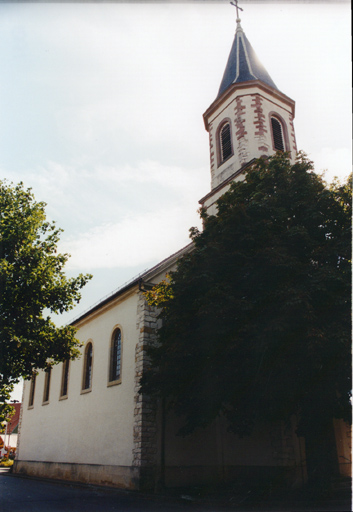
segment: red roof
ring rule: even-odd
[[[7,432],[10,435],[17,426],[19,422],[21,406],[23,404],[19,403],[16,403],[12,404],[15,409],[15,412],[8,423]]]

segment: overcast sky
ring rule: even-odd
[[[46,201],[48,217],[64,229],[60,249],[72,255],[67,268],[70,276],[89,271],[95,277],[84,289],[81,304],[59,322],[70,320],[136,275],[187,244],[189,227],[199,225],[198,202],[210,189],[208,137],[203,125],[202,114],[216,97],[235,32],[235,10],[227,0],[210,2],[162,3],[0,3],[0,161],[1,177],[33,188],[36,199]],[[242,26],[255,51],[280,90],[296,101],[295,127],[298,147],[308,153],[319,173],[327,168],[327,179],[347,177],[351,167],[351,115],[350,6],[349,2],[315,3],[259,3],[243,1]]]

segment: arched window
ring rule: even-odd
[[[36,376],[37,375],[33,374],[30,383],[30,387],[29,400],[28,407],[33,407],[34,403],[35,388],[36,382]]]
[[[281,121],[277,118],[272,116],[271,119],[271,126],[272,130],[273,140],[274,149],[277,151],[284,151],[285,149],[284,138],[283,127]]]
[[[45,379],[44,388],[43,399],[43,403],[45,403],[49,402],[50,385],[51,375],[51,367],[48,367],[45,371]]]
[[[67,397],[68,393],[68,387],[69,367],[70,361],[68,358],[63,364],[62,371],[61,388],[60,393],[60,397]]]
[[[120,380],[121,376],[121,330],[118,328],[116,328],[113,333],[111,341],[110,356],[109,382],[114,382]]]
[[[93,346],[91,342],[90,341],[87,345],[85,350],[84,365],[83,379],[82,388],[84,390],[90,390],[92,385],[92,376],[93,354]]]
[[[231,137],[231,127],[230,122],[226,121],[220,128],[219,133],[219,143],[220,165],[228,159],[228,158],[232,156],[233,152]]]

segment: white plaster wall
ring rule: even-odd
[[[68,399],[59,400],[62,371],[62,364],[55,366],[52,371],[49,403],[42,406],[44,383],[44,375],[42,371],[37,377],[33,409],[28,409],[30,382],[25,384],[20,444],[18,458],[22,460],[104,464],[131,466],[133,442],[135,348],[138,338],[136,320],[137,302],[138,298],[136,288],[120,301],[102,313],[94,316],[81,324],[77,337],[84,343],[91,339],[93,343],[93,364],[92,391],[81,395],[83,364],[83,357],[70,363]],[[111,334],[118,324],[122,331],[122,375],[121,384],[107,387]]]
[[[302,449],[302,440],[296,436],[296,424],[294,418],[291,425],[257,425],[251,435],[240,438],[235,434],[229,433],[225,419],[219,417],[210,425],[204,429],[198,429],[191,435],[184,437],[175,435],[182,424],[179,418],[170,413],[166,424],[165,463],[168,485],[184,485],[192,481],[196,483],[214,482],[218,480],[230,479],[252,475],[258,478],[265,478],[280,474],[281,468],[285,468],[285,474],[292,486],[300,485],[304,482],[305,474],[305,456]]]
[[[352,470],[352,427],[344,422],[342,419],[333,419],[334,427],[339,467],[340,474],[346,476],[351,476]]]
[[[205,201],[203,206],[207,209],[207,213],[210,215],[217,215],[218,210],[217,207],[216,203],[219,198],[228,191],[230,187],[232,182],[240,181],[244,181],[245,179],[245,175],[243,174],[239,174],[239,175],[235,177],[232,181],[217,191]]]
[[[211,168],[211,188],[213,189],[232,174],[238,170],[241,166],[236,149],[236,128],[234,125],[234,111],[236,96],[234,95],[224,104],[216,110],[209,120],[210,126],[209,136],[213,143],[212,152],[214,152],[214,162]],[[232,157],[225,161],[222,165],[218,166],[217,139],[217,133],[219,125],[228,117],[231,121],[231,132],[233,149],[234,153]]]
[[[178,429],[182,424],[180,419],[170,414],[166,426],[165,463],[172,466],[195,465],[204,465],[213,466],[218,464],[252,466],[266,466],[277,465],[272,449],[269,429],[256,429],[252,436],[247,436],[241,439],[236,435],[228,432],[226,423],[218,418],[208,427],[204,429],[198,429],[191,435],[184,437],[176,435]]]

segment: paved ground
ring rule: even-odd
[[[185,511],[190,503],[177,503],[173,500],[158,500],[153,496],[141,496],[136,493],[126,492],[89,486],[64,484],[20,477],[1,471],[0,476],[0,511],[23,512],[92,512],[129,511],[133,512],[148,511]]]
[[[221,494],[214,494],[197,492],[186,494],[177,493],[173,496],[169,495],[148,495],[108,488],[26,478],[9,473],[7,469],[0,468],[0,512],[108,512],[112,511],[127,512],[147,512],[151,511],[162,512],[211,512],[220,512],[228,510],[239,512],[265,512],[269,511],[286,512],[312,512],[337,511],[350,512],[350,499],[331,499],[326,501],[301,498],[295,500],[290,496],[274,497],[255,497],[248,493],[240,493],[229,492]]]

